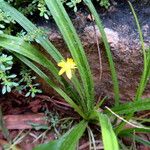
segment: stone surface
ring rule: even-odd
[[[143,68],[143,64],[142,53],[138,34],[135,23],[134,18],[128,5],[121,4],[114,7],[114,8],[102,13],[98,10],[101,15],[105,28],[106,36],[107,34],[108,42],[110,43],[111,49],[116,67],[120,88],[120,94],[122,100],[132,100],[135,95],[136,89],[138,85]],[[88,20],[86,16],[90,15],[86,12],[82,11],[76,17],[72,19],[75,26],[82,42],[89,60],[92,71],[95,84],[95,89],[97,97],[101,95],[110,97],[111,99],[113,96],[112,83],[107,58],[101,38],[100,32],[95,24],[94,27],[93,22]],[[150,6],[144,6],[136,5],[135,10],[137,13],[143,31],[145,43],[146,47],[150,46],[150,12],[144,10],[149,10]],[[51,31],[49,33],[49,38],[57,48],[59,48],[65,57],[69,56],[67,49],[61,36],[56,28],[51,28]],[[94,29],[95,26],[96,35],[99,39],[100,46],[102,58],[102,78],[100,81],[99,76],[100,72],[99,67],[99,62],[98,53]],[[147,89],[144,95],[144,97],[150,96],[149,89],[150,91],[150,85],[148,85]],[[44,91],[47,93],[49,93],[48,87],[43,83]],[[45,25],[49,27],[49,24]],[[79,25],[82,21],[81,26]]]

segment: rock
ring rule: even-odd
[[[138,34],[133,16],[129,7],[120,5],[116,7],[117,11],[109,13],[109,12],[101,14],[103,22],[105,26],[105,30],[107,38],[111,48],[111,50],[115,64],[116,69],[120,87],[120,94],[121,100],[133,100],[137,88],[139,84],[140,79],[143,69],[143,57],[140,43]],[[108,62],[107,58],[101,38],[101,35],[96,25],[93,26],[91,23],[86,22],[82,31],[78,31],[81,40],[88,58],[92,71],[93,77],[95,84],[96,97],[103,95],[109,98],[113,98],[114,93],[113,95],[112,82]],[[144,37],[146,47],[150,47],[150,17],[141,9],[138,8],[141,6],[136,6],[135,9],[138,10],[137,15],[139,15],[139,18]],[[70,56],[68,52],[67,53],[67,48],[61,36],[58,31],[55,29],[49,33],[49,38],[53,43],[63,54],[66,57]],[[95,35],[98,37],[101,51],[102,59],[102,78],[100,81],[99,76],[100,72],[99,67],[99,60],[98,56],[97,45]],[[148,85],[143,97],[148,97],[149,95],[150,85]],[[48,87],[42,81],[44,92],[49,93]],[[95,27],[95,32],[94,30]]]

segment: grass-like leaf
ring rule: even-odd
[[[140,39],[140,40],[142,47],[144,58],[144,68],[140,81],[138,88],[136,92],[136,94],[134,100],[134,101],[138,101],[140,100],[142,95],[144,91],[150,75],[150,54],[149,50],[147,53],[145,49],[143,34],[142,33],[142,32],[137,16],[131,3],[128,1],[130,6],[135,19],[135,21],[137,26]],[[117,128],[116,133],[118,133],[122,130],[126,123],[125,122],[121,122],[119,126],[118,124],[118,130]],[[127,114],[128,114],[126,118],[128,118],[129,121],[133,116],[134,111],[131,111],[131,113],[127,113],[129,112],[126,108]],[[135,109],[137,109],[136,107]],[[133,107],[134,109],[134,106]]]
[[[3,0],[1,0],[0,3],[0,9],[1,9],[5,12],[10,16],[24,28],[28,33],[32,33],[34,30],[35,34],[39,29],[29,20],[22,14],[17,10],[9,5],[8,3]],[[35,39],[51,56],[57,63],[64,59],[60,52],[59,52],[49,40],[46,36],[42,35],[38,35]],[[80,98],[78,97],[75,98],[80,100],[77,100],[80,101],[83,105],[84,104],[83,101],[84,94],[81,82],[80,82],[76,76],[75,75],[71,81],[73,84],[73,85],[78,92],[78,93],[80,97]],[[81,102],[80,99],[81,98]]]
[[[135,100],[139,100],[141,97],[145,89],[147,83],[148,77],[149,79],[150,65],[150,53],[148,52],[146,52],[146,48],[145,48],[143,35],[140,25],[138,18],[134,9],[131,3],[128,1],[129,4],[131,9],[134,16],[138,31],[140,39],[142,49],[143,53],[144,64],[144,68],[141,78],[138,88],[136,93]]]
[[[82,111],[81,109],[69,96],[57,85],[42,71],[30,61],[21,55],[17,54],[16,52],[15,55],[15,56],[23,62],[35,72],[48,83],[50,87],[51,87],[59,94],[61,95],[59,96],[62,96],[66,102],[70,104],[71,107],[75,109],[75,111],[76,111],[84,118],[86,118],[86,116]]]
[[[127,128],[122,130],[119,134],[119,136],[122,136],[120,137],[125,136],[126,136],[131,133],[148,133],[146,134],[150,133],[150,129],[138,128],[134,128],[136,127],[132,128]]]
[[[21,38],[16,37],[4,34],[0,34],[0,46],[11,51],[18,53],[38,63],[44,67],[51,71],[51,72],[58,81],[60,81],[61,84],[63,84],[61,80],[61,78],[58,74],[59,71],[58,70],[50,60],[48,59],[39,51],[33,46],[30,44],[26,42]]]
[[[111,109],[116,113],[119,114],[130,114],[136,112],[147,110],[150,110],[150,98],[145,98],[147,99],[142,99],[139,101],[127,102],[129,103],[124,104],[120,104],[120,106],[117,106]]]
[[[51,12],[52,15],[59,29],[62,34],[67,45],[74,60],[77,65],[83,85],[84,89],[83,90],[86,96],[85,103],[87,104],[87,108],[85,108],[85,111],[88,112],[94,108],[94,87],[91,73],[90,68],[81,43],[77,34],[70,19],[63,6],[60,0],[54,0],[48,1],[50,0],[45,0],[46,3]]]
[[[42,144],[38,146],[35,148],[33,149],[36,150],[49,150],[47,149],[52,150],[74,150],[76,149],[76,145],[79,140],[83,134],[86,128],[87,124],[85,121],[82,121],[74,127],[59,139],[54,141],[52,141],[46,144]]]
[[[116,136],[114,132],[111,124],[109,119],[106,115],[98,113],[97,113],[99,121],[100,127],[101,125],[102,136],[104,147],[105,150],[119,150],[118,142]]]
[[[135,138],[135,141],[149,147],[150,149],[150,141],[142,139],[140,136],[129,134],[129,137],[133,138],[134,140]]]
[[[97,25],[99,29],[102,36],[102,39],[104,44],[108,59],[111,72],[112,79],[114,88],[114,95],[115,101],[115,105],[119,105],[119,87],[118,83],[117,74],[115,69],[115,65],[114,64],[113,59],[110,48],[106,35],[104,29],[103,24],[102,26],[102,21],[101,21],[99,16],[96,11],[95,8],[92,3],[91,0],[83,0],[85,4],[86,4],[94,18]]]
[[[1,9],[6,12],[7,12],[8,16],[9,15],[23,27],[28,33],[38,31],[38,28],[30,21],[23,15],[18,11],[14,8],[10,6],[8,6],[10,5],[2,0],[0,2],[0,9]],[[56,49],[50,41],[44,36],[39,35],[39,36],[36,37],[36,41],[46,50],[57,63],[64,59],[60,52]],[[82,86],[80,82],[77,78],[78,77],[74,77],[72,80],[72,82],[74,85],[74,86],[78,92],[83,102],[83,93],[85,92],[82,92],[83,90]]]
[[[30,21],[22,14],[17,10],[9,5],[8,3],[3,0],[1,0],[0,3],[0,9],[1,9],[5,12],[10,16],[24,28],[28,33],[32,33],[33,31],[35,32],[39,30],[34,24]],[[56,62],[60,62],[63,58],[61,54],[51,43],[46,37],[40,35],[36,37],[36,41],[37,40],[39,44],[41,44],[54,59]]]

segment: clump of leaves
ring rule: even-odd
[[[19,84],[13,80],[17,77],[16,76],[15,74],[10,74],[11,68],[12,70],[13,60],[12,62],[13,58],[12,56],[8,56],[5,54],[1,54],[0,57],[0,79],[2,87],[2,94],[5,94],[7,92],[11,92],[12,88],[17,87]]]
[[[35,38],[36,40],[38,36],[45,36],[45,31],[42,29],[38,28],[38,29],[34,31],[29,33],[24,32],[21,34],[20,32],[20,36],[22,36],[25,41],[27,41],[31,42],[35,40]]]
[[[25,97],[32,96],[30,97],[35,97],[36,94],[41,93],[43,92],[39,89],[38,90],[39,84],[40,83],[35,83],[34,85],[34,81],[36,78],[36,76],[32,76],[31,74],[31,70],[26,68],[27,67],[23,67],[21,71],[20,72],[21,79],[20,80],[18,83],[19,83],[19,87],[18,85],[17,90],[19,93],[25,92],[25,94],[26,92]]]
[[[48,20],[50,15],[51,15],[49,10],[47,9],[46,4],[44,0],[35,0],[31,3],[33,4],[37,4],[37,7],[39,11],[40,11],[39,16],[43,17]]]
[[[2,94],[8,93],[12,91],[13,88],[19,92],[20,93],[24,92],[26,93],[25,96],[28,97],[28,96],[35,97],[35,95],[42,92],[40,89],[38,89],[39,84],[37,83],[34,84],[34,80],[36,79],[36,76],[32,76],[31,74],[31,70],[26,68],[27,67],[23,67],[21,71],[20,72],[20,81],[17,82],[18,78],[16,74],[11,74],[11,72],[13,64],[13,57],[2,53],[0,56],[0,83],[2,87]]]
[[[74,12],[77,12],[77,4],[81,2],[83,0],[71,0],[65,4],[71,8],[73,8]]]
[[[109,0],[96,0],[99,2],[100,6],[102,6],[106,8],[107,10],[110,5]]]
[[[6,13],[4,12],[0,9],[0,33],[1,35],[4,31],[6,27],[6,24],[15,23],[13,19]]]
[[[66,1],[68,0],[61,0],[65,3],[67,3],[65,4],[71,8],[73,8],[74,12],[77,12],[77,4],[81,3],[83,1],[81,0],[72,0]],[[100,6],[105,7],[107,9],[110,5],[109,0],[96,0],[99,2]]]

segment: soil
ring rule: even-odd
[[[67,126],[62,128],[62,122],[55,125],[55,131],[53,126],[51,129],[49,125],[53,124],[51,118],[53,117],[49,114],[52,114],[54,118],[56,116],[60,120],[69,116],[70,117],[74,118],[77,122],[80,118],[73,110],[69,105],[60,99],[59,100],[54,97],[50,97],[45,95],[38,95],[34,98],[27,98],[23,96],[25,95],[18,94],[17,92],[13,92],[11,93],[0,97],[0,104],[3,114],[3,118],[5,122],[5,127],[9,128],[9,136],[13,141],[18,134],[22,132],[21,136],[22,135],[26,135],[21,142],[19,142],[18,146],[23,150],[32,150],[32,148],[41,143],[43,143],[56,139],[67,130],[68,124],[63,124]],[[2,144],[5,143],[7,138],[4,138],[4,136],[1,131],[0,134],[0,150],[2,149]],[[37,139],[41,134],[45,135],[40,137],[42,138]],[[37,126],[33,126],[34,123]],[[49,128],[48,132],[46,130]],[[58,121],[56,118],[56,122]],[[45,118],[48,117],[47,119]],[[56,133],[58,132],[59,134]]]

